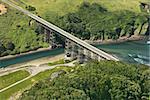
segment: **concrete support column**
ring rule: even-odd
[[[85,56],[84,55],[84,49],[81,47],[79,47],[78,52],[78,57],[79,63],[83,63],[84,61]]]
[[[98,61],[99,61],[103,60],[99,55],[98,57]]]
[[[45,34],[44,38],[44,42],[45,42],[49,43],[50,41],[50,31],[46,29],[44,29],[44,36]]]
[[[85,61],[87,61],[91,59],[91,52],[89,50],[85,49],[84,49]]]
[[[71,55],[73,60],[76,59],[77,59],[78,49],[78,48],[74,42],[70,43],[72,44],[72,50]]]
[[[49,30],[49,35],[50,39],[49,37],[49,42],[51,46],[52,50],[54,48],[56,48],[57,44],[56,42],[55,33],[51,30]]]
[[[92,53],[91,56],[92,59],[99,61],[99,55],[98,55],[94,53]]]
[[[52,48],[52,49],[56,47],[56,44],[55,35],[53,31],[49,29],[44,28],[44,35],[45,33],[44,41],[48,43],[50,43],[50,48]]]
[[[65,42],[65,60],[72,60],[73,59],[72,56],[73,55],[72,48],[72,42],[68,39],[66,39]]]

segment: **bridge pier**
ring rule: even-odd
[[[94,53],[91,53],[91,58],[95,60],[100,61],[104,59],[98,55]]]
[[[77,47],[74,42],[73,42],[68,39],[66,39],[65,42],[65,60],[69,60],[69,61],[73,60],[77,58]]]
[[[85,62],[91,59],[91,52],[89,50],[85,49],[84,50],[85,59],[84,57],[85,61],[84,59]]]
[[[85,59],[84,50],[82,47],[79,47],[78,50],[78,58],[77,56],[79,63],[84,63]]]
[[[51,49],[56,48],[56,44],[55,35],[53,31],[49,29],[44,28],[44,32],[45,36],[44,37],[44,41],[50,44],[49,46]]]
[[[73,60],[76,59],[77,59],[78,49],[78,48],[74,42],[72,42],[72,50],[71,55]]]

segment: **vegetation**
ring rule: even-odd
[[[83,2],[85,3],[82,3],[77,12],[67,14],[61,17],[57,17],[56,21],[52,22],[67,31],[82,39],[93,40],[97,40],[113,39],[115,40],[119,38],[120,37],[125,36],[129,37],[136,34],[141,35],[139,34],[144,34],[146,33],[146,29],[145,32],[139,30],[142,30],[144,24],[147,24],[148,26],[148,16],[143,13],[137,13],[125,10],[123,11],[118,11],[112,12],[108,11],[108,9],[96,3],[91,4],[87,2]],[[51,21],[48,19],[47,19],[47,20]],[[48,16],[47,18],[49,18]]]
[[[112,100],[147,100],[150,96],[150,81],[149,79],[150,75],[150,71],[149,67],[141,65],[140,66],[127,64],[119,62],[107,61],[103,61],[99,62],[91,62],[84,66],[79,66],[75,71],[65,75],[57,78],[50,82],[48,81],[50,80],[41,81],[36,84],[29,90],[24,92],[20,99],[21,100],[52,100],[56,99],[61,100]]]
[[[29,51],[30,50],[35,50],[41,47],[48,47],[48,44],[44,42],[43,41],[43,35],[41,34],[36,34],[35,31],[35,26],[34,21],[32,25],[30,25],[31,21],[31,19],[25,15],[24,15],[20,12],[8,7],[8,12],[0,17],[0,50],[0,56],[4,56],[10,54],[17,54]]]
[[[51,66],[59,64],[64,64],[65,63],[64,59],[63,59],[50,63],[47,64],[50,66]]]
[[[82,39],[99,40],[112,39],[116,40],[120,37],[125,36],[129,37],[136,34],[136,35],[145,34],[148,29],[144,29],[144,26],[148,26],[148,16],[145,12],[141,12],[140,9],[140,2],[145,2],[148,0],[144,0],[128,1],[122,1],[116,0],[112,1],[104,0],[96,0],[98,1],[89,0],[88,2],[84,2],[81,0],[72,1],[66,0],[67,1],[61,0],[51,1],[47,0],[43,2],[42,3],[42,7],[38,0],[34,0],[31,2],[28,0],[20,0],[24,3],[27,4],[31,4],[37,7],[37,12],[48,21],[53,23],[67,31]],[[67,9],[66,4],[70,5],[67,10],[62,8],[65,3],[65,9],[66,7]],[[75,5],[73,7],[72,3],[73,4]],[[63,9],[64,11],[61,10]]]
[[[23,70],[19,70],[21,71],[17,71],[9,74],[8,75],[0,76],[0,89],[2,89],[20,80],[25,78],[30,75],[27,71]]]
[[[36,9],[38,13],[42,16],[46,14],[47,12],[51,12],[51,15],[55,15],[56,14],[60,16],[73,12],[75,12],[79,9],[78,8],[85,0],[73,0],[75,1],[69,0],[45,0],[41,2],[41,0],[12,0],[13,1],[17,1],[18,5],[24,4],[24,8],[26,5],[30,5],[35,7],[38,9]],[[100,4],[102,5],[110,11],[112,12],[116,11],[127,10],[134,12],[138,12],[137,13],[141,12],[139,7],[139,3],[142,2],[147,2],[150,0],[123,0],[125,1],[117,0],[110,0],[112,1],[108,0],[86,0],[87,1],[90,3],[95,3]]]
[[[69,72],[73,69],[72,68],[63,66],[59,66],[61,67],[57,67],[53,69],[42,72],[38,74],[23,82],[14,86],[15,87],[12,87],[5,91],[0,93],[0,100],[6,100],[10,98],[10,97],[16,93],[18,93],[20,91],[21,92],[27,89],[28,88],[32,87],[31,86],[39,81],[41,81],[41,80],[50,78],[51,74],[58,71],[63,70],[68,73]]]
[[[53,23],[74,35],[83,39],[99,40],[112,39],[117,39],[122,36],[129,36],[136,34],[144,34],[146,30],[143,27],[146,25],[148,25],[147,16],[144,12],[141,14],[140,7],[140,2],[149,1],[147,0],[136,0],[132,1],[128,0],[124,1],[116,0],[111,1],[109,0],[98,0],[96,1],[90,0],[87,2],[82,2],[85,0],[77,0],[73,1],[67,0],[45,0],[42,2],[39,0],[10,0],[14,3],[22,6],[26,9],[33,12],[47,20]],[[1,22],[0,25],[0,56],[4,56],[6,55],[23,53],[31,50],[35,50],[39,48],[48,47],[48,44],[44,40],[44,35],[39,33],[43,32],[41,28],[39,31],[39,26],[35,25],[35,23],[28,17],[20,12],[9,7],[8,7],[8,12],[0,17]],[[58,40],[62,43],[63,39],[57,38],[57,42]]]
[[[35,11],[36,9],[36,8],[29,5],[30,6],[26,6],[26,9],[30,11]]]

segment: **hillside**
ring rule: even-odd
[[[148,30],[148,14],[140,10],[140,2],[147,2],[148,0],[120,0],[88,0],[88,2],[82,2],[85,0],[45,0],[41,2],[41,0],[10,0],[18,5],[23,7],[28,10],[40,16],[50,22],[51,22],[74,35],[82,39],[91,40],[91,41],[96,40],[104,40],[111,39],[116,40],[123,36],[127,37],[131,37],[133,35],[145,35]],[[44,35],[39,33],[43,33],[43,29],[37,25],[33,21],[33,25],[30,25],[31,19],[11,7],[7,6],[8,8],[8,12],[0,16],[0,56],[4,56],[6,55],[23,53],[31,50],[35,50],[39,48],[48,47],[48,43],[44,42]]]
[[[150,91],[150,82],[149,78],[150,74],[150,70],[148,67],[140,65],[141,66],[132,65],[118,62],[108,61],[102,61],[100,62],[91,62],[84,66],[79,66],[72,72],[68,74],[62,75],[52,81],[51,80],[50,78],[39,82],[36,84],[30,89],[24,92],[20,98],[20,100],[56,100],[54,99],[61,100],[148,100]]]
[[[30,6],[28,5],[35,7],[36,9],[36,13],[41,16],[45,19],[51,22],[78,37],[83,37],[80,39],[100,40],[113,39],[117,39],[120,37],[125,36],[129,37],[133,35],[138,35],[142,34],[142,35],[146,33],[148,28],[148,15],[142,11],[140,6],[141,2],[147,3],[149,1],[147,0],[118,0],[89,0],[85,2],[83,1],[85,0],[77,0],[73,1],[69,0],[46,0],[42,2],[40,2],[40,0],[21,0],[18,3],[25,7]],[[78,22],[77,22],[73,20],[78,20]],[[102,11],[103,10],[105,10],[105,13]],[[102,9],[102,10],[98,10],[98,9]]]
[[[60,15],[64,15],[70,12],[74,12],[78,10],[78,7],[86,0],[45,0],[41,2],[41,0],[13,0],[11,1],[16,1],[20,4],[29,5],[33,6],[37,8],[37,12],[41,14],[39,15],[45,14],[47,12],[53,12]],[[142,2],[147,2],[150,0],[87,0],[87,2],[93,3],[97,3],[104,6],[106,8],[110,11],[127,10],[139,13],[140,11],[141,13],[139,6],[141,1]]]
[[[43,35],[39,35],[36,33],[35,32],[35,25],[29,26],[30,18],[24,15],[20,12],[6,5],[7,9],[7,13],[0,15],[0,56],[4,56],[10,54],[18,54],[24,52],[26,52],[30,50],[34,50],[41,47],[46,47],[49,46],[45,43],[44,43],[42,39]]]

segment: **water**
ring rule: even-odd
[[[51,56],[49,57],[54,56],[60,54],[64,52],[64,49],[63,48],[60,48],[56,49],[47,51],[43,51],[30,54],[25,55],[18,57],[13,58],[5,60],[0,60],[0,67],[6,67],[10,65],[21,63],[32,60],[39,58],[46,57]]]
[[[122,61],[123,61],[131,63],[138,63],[143,64],[150,65],[150,56],[149,52],[150,44],[146,44],[148,43],[145,41],[128,41],[130,42],[126,42],[114,44],[106,44],[95,46],[97,47],[116,56]],[[60,54],[64,52],[64,49],[62,48],[57,49],[48,51],[39,52],[35,53],[22,56],[10,59],[5,60],[1,60],[0,63],[0,67],[6,67],[13,64],[21,63],[32,60],[39,58],[51,56],[54,56]]]
[[[143,40],[139,41],[130,41],[121,43],[113,44],[98,45],[97,47],[116,56],[123,61],[131,63],[138,63],[148,65],[150,65],[150,45],[149,43],[148,45],[146,40]]]

